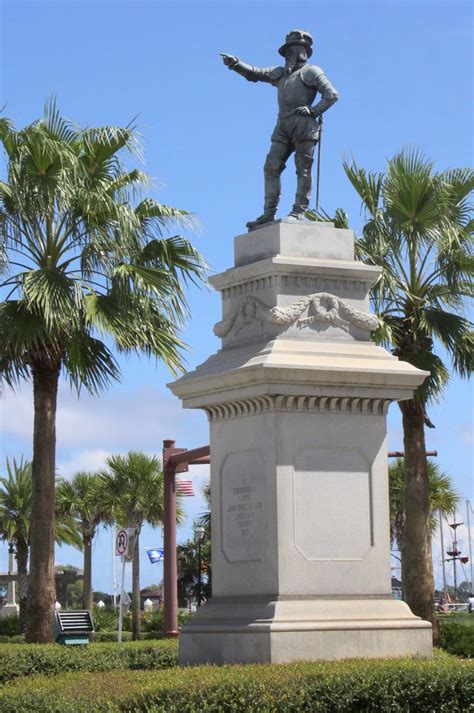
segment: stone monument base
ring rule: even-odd
[[[183,665],[242,663],[285,663],[301,660],[331,660],[353,658],[375,658],[413,656],[432,657],[431,625],[414,616],[404,602],[390,598],[329,597],[269,598],[225,598],[212,598],[204,605],[182,631],[180,638],[179,661]]]
[[[172,384],[172,391],[182,399],[185,408],[204,408],[210,421],[213,597],[181,631],[180,662],[184,664],[210,663],[285,662],[300,660],[418,656],[432,656],[431,624],[413,615],[406,604],[391,597],[391,578],[386,415],[390,402],[409,399],[428,374],[393,356],[372,341],[371,334],[380,324],[370,312],[369,290],[381,269],[354,260],[354,236],[351,230],[336,229],[332,224],[277,221],[235,238],[235,267],[209,279],[222,295],[222,317],[213,330],[222,340],[222,348],[201,365]]]
[[[15,603],[7,603],[0,608],[0,618],[5,618],[9,616],[18,616],[19,612],[19,606]]]

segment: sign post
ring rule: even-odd
[[[122,565],[121,577],[120,600],[118,632],[118,642],[122,642],[123,618],[123,611],[125,603],[124,598],[124,587],[125,569],[126,561],[132,559],[133,553],[133,544],[134,528],[122,528],[117,530],[116,535],[116,547],[115,549],[116,555],[121,557]],[[127,607],[129,602],[129,598],[127,594]]]

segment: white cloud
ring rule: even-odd
[[[97,471],[105,467],[105,459],[113,453],[110,451],[99,449],[90,449],[92,450],[75,451],[70,453],[67,458],[58,460],[56,467],[58,475],[64,478],[71,478],[77,472],[81,471],[92,472]]]
[[[174,437],[187,447],[194,447],[195,443],[189,443],[189,439],[201,435],[203,442],[207,440],[207,424],[205,415],[190,411],[183,411],[179,400],[161,391],[154,385],[144,384],[134,390],[119,387],[96,398],[85,393],[78,399],[65,383],[60,383],[57,417],[57,446],[60,458],[64,460],[61,451],[72,449],[75,453],[83,448],[88,451],[101,450],[125,451],[133,449],[160,451],[163,438]],[[33,424],[32,389],[26,386],[16,393],[4,393],[2,412],[2,429],[5,434],[31,440]]]

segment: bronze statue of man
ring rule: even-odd
[[[277,122],[271,138],[271,147],[264,164],[265,194],[264,212],[259,218],[246,224],[251,229],[274,220],[280,197],[281,189],[280,176],[290,155],[294,152],[297,178],[297,188],[295,200],[290,216],[299,219],[303,219],[311,197],[311,173],[315,147],[320,138],[322,113],[338,100],[338,93],[326,77],[322,69],[306,62],[312,54],[313,38],[307,31],[293,30],[287,34],[285,43],[278,51],[285,59],[285,67],[277,66],[266,68],[257,68],[240,61],[238,57],[222,53],[224,64],[250,81],[260,81],[269,83],[277,87],[279,110]],[[313,107],[313,103],[318,92],[321,96],[320,101]]]

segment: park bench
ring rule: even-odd
[[[56,642],[65,645],[73,645],[88,644],[90,636],[94,631],[94,626],[91,612],[87,610],[72,610],[68,611],[59,611],[55,612],[53,627],[54,638]]]

